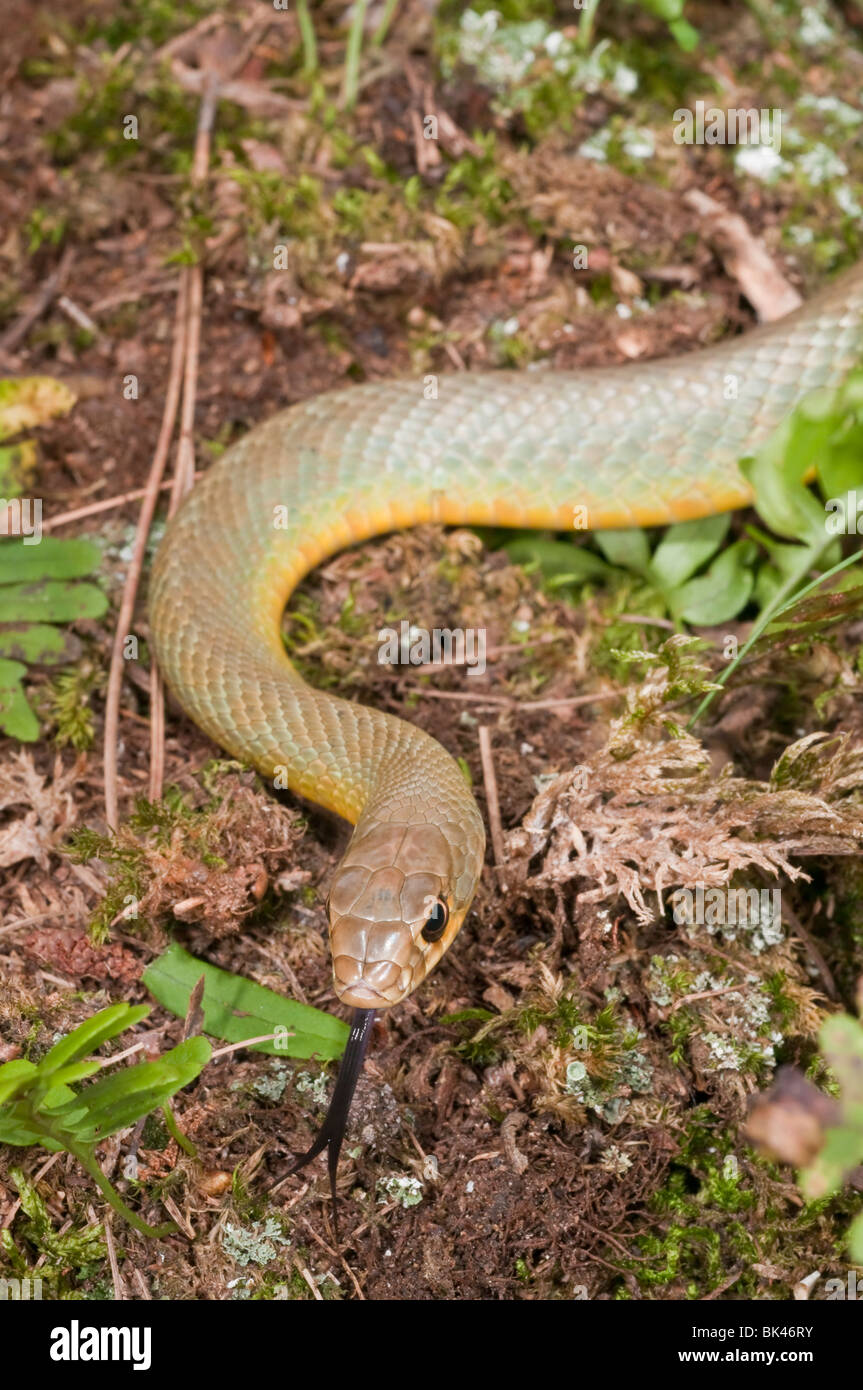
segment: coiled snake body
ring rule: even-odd
[[[545,369],[440,376],[436,399],[426,399],[422,383],[408,380],[351,387],[291,407],[253,429],[212,467],[172,520],[157,556],[151,591],[151,630],[159,667],[185,710],[216,742],[269,777],[281,771],[289,788],[340,813],[356,826],[330,888],[329,917],[336,993],[359,1012],[338,1084],[345,1113],[373,1012],[397,1003],[414,990],[455,938],[473,897],[483,861],[484,831],[478,810],[456,762],[435,740],[407,722],[311,688],[295,672],[280,641],[280,618],[291,591],[309,570],[339,549],[381,533],[425,522],[572,529],[576,515],[592,529],[656,525],[701,517],[747,504],[752,499],[736,460],[754,451],[797,402],[813,388],[838,385],[858,354],[863,318],[863,267],[855,267],[786,319],[681,358],[567,373]],[[330,1116],[309,1155],[329,1144],[332,1176],[341,1136]]]

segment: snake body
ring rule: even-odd
[[[736,460],[754,451],[806,392],[838,384],[857,356],[863,320],[863,266],[845,273],[788,318],[680,358],[568,373],[554,370],[501,371],[369,384],[341,390],[292,406],[251,431],[221,457],[178,510],[158,551],[151,591],[151,632],[160,669],[185,710],[217,743],[270,777],[347,818],[356,828],[331,885],[329,912],[335,988],[342,1001],[362,1011],[388,1007],[410,994],[439,959],[459,930],[479,880],[484,850],[483,823],[457,763],[434,739],[405,721],[309,687],[290,664],[280,637],[280,619],[290,593],[307,572],[332,553],[369,537],[426,522],[548,528],[649,526],[693,519],[747,504],[752,499]]]

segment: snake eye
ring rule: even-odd
[[[447,905],[442,899],[438,899],[434,904],[421,932],[423,939],[429,943],[438,941],[442,936],[446,928],[449,918],[449,910]]]

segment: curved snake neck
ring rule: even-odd
[[[460,928],[479,880],[484,850],[483,822],[456,762],[434,739],[404,721],[309,687],[291,666],[280,638],[281,613],[293,587],[318,562],[354,541],[428,521],[560,529],[664,524],[728,510],[752,500],[736,459],[755,450],[808,391],[838,385],[856,357],[863,320],[863,265],[838,279],[802,309],[776,324],[679,359],[567,374],[546,370],[442,376],[431,400],[419,382],[386,382],[334,392],[289,408],[250,432],[215,464],[172,520],[157,556],[151,592],[151,631],[159,666],[185,710],[217,743],[299,793],[334,810],[356,825],[333,881],[328,905],[336,993],[356,1011],[327,1119],[293,1172],[327,1148],[334,1217],[339,1148],[375,1013],[408,995],[441,957]]]
[[[350,543],[427,521],[561,529],[663,524],[731,509],[751,500],[736,459],[756,449],[796,403],[813,388],[838,385],[856,357],[863,320],[863,267],[858,265],[786,319],[681,358],[569,373],[545,370],[440,376],[434,400],[417,380],[353,386],[291,407],[253,429],[212,467],[172,520],[157,556],[151,591],[151,630],[159,665],[185,710],[216,742],[291,789],[338,812],[357,826],[331,894],[331,927],[337,993],[354,1008],[388,1007],[416,987],[457,932],[477,883],[484,849],[483,824],[457,764],[435,740],[405,721],[309,687],[291,666],[280,638],[280,619],[290,591],[314,565]],[[419,930],[430,903],[439,902],[449,921],[444,939],[428,944]]]

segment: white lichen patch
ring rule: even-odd
[[[615,1092],[628,1091],[640,1094],[649,1091],[653,1077],[653,1067],[648,1058],[633,1044],[645,1035],[633,1031],[625,1040],[627,1045],[611,1076],[601,1079],[590,1075],[586,1062],[577,1057],[567,1064],[565,1088],[581,1104],[594,1111],[610,1123],[616,1123],[628,1110],[630,1103],[628,1095]],[[580,1043],[580,1030],[575,1029],[573,1035],[576,1046]]]
[[[616,1144],[609,1144],[598,1161],[599,1167],[620,1177],[632,1167],[632,1160],[627,1153]]]
[[[407,1175],[392,1174],[378,1180],[376,1185],[377,1199],[379,1203],[396,1202],[405,1209],[416,1206],[422,1201],[423,1195],[422,1184],[418,1178]]]
[[[847,129],[851,129],[863,122],[863,112],[837,97],[832,95],[818,96],[806,92],[797,103],[799,109],[812,111],[824,117],[827,123]]]
[[[327,1105],[327,1076],[323,1073],[313,1074],[302,1070],[297,1077],[294,1088],[296,1092],[308,1096],[315,1105],[323,1107]]]
[[[810,47],[824,46],[832,43],[835,37],[835,32],[828,23],[820,9],[814,6],[804,6],[801,13],[801,19],[798,31],[798,37],[801,43]]]
[[[813,186],[819,186],[833,179],[844,177],[848,172],[848,168],[844,161],[827,145],[822,142],[817,142],[809,149],[797,156],[796,167],[799,173]]]
[[[289,1072],[283,1063],[274,1059],[271,1063],[271,1072],[256,1079],[252,1085],[253,1093],[266,1100],[277,1101],[281,1099],[289,1080]]]
[[[790,172],[792,166],[772,147],[764,144],[740,146],[736,148],[734,158],[735,167],[738,172],[756,178],[765,183],[775,183],[782,175]]]
[[[274,1218],[268,1218],[263,1222],[255,1222],[249,1227],[245,1228],[230,1222],[225,1225],[221,1243],[226,1253],[239,1265],[245,1266],[251,1263],[264,1266],[278,1256],[278,1246],[286,1247],[291,1243],[283,1234],[279,1222]]]
[[[656,148],[655,136],[652,131],[646,128],[636,128],[626,127],[621,136],[623,152],[631,159],[639,161],[650,159],[654,156]]]

